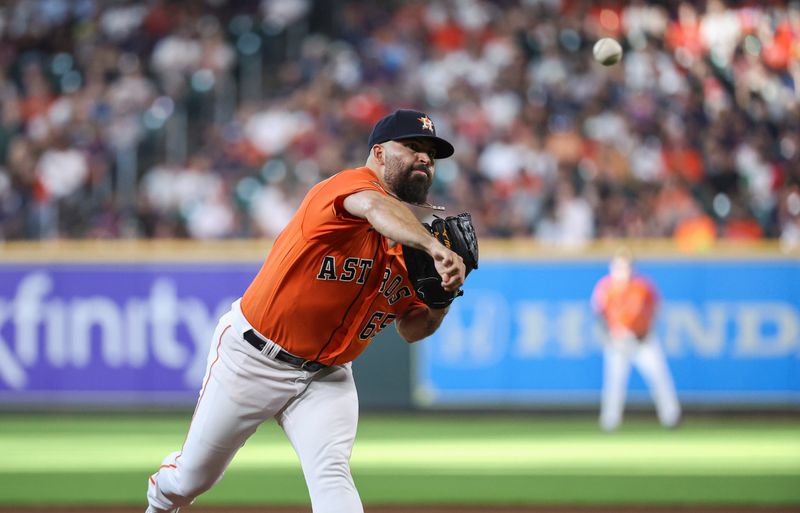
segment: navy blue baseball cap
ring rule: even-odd
[[[434,159],[442,159],[454,155],[454,149],[451,143],[437,136],[433,122],[425,113],[414,110],[402,109],[386,116],[376,123],[371,134],[368,142],[370,150],[376,144],[380,144],[391,140],[396,141],[416,138],[429,140],[433,142],[436,153]]]

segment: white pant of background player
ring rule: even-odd
[[[260,352],[244,340],[241,334],[252,328],[243,316],[237,300],[221,319],[214,334],[200,396],[182,450],[166,457],[157,473],[150,477],[148,489],[149,513],[173,512],[213,486],[220,478],[237,451],[265,420],[275,418],[284,431],[299,457],[309,492],[314,513],[360,513],[363,508],[351,476],[349,462],[358,421],[358,400],[350,364],[329,367],[315,373],[302,370],[271,357],[279,348],[270,343]]]
[[[674,384],[664,354],[658,341],[654,335],[650,334],[640,342],[634,336],[612,337],[604,348],[604,369],[600,424],[604,430],[613,430],[619,427],[622,420],[631,366],[635,367],[643,377],[653,398],[660,423],[666,427],[674,427],[680,420],[681,412]]]

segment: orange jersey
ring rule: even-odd
[[[365,349],[374,335],[392,323],[394,319],[416,308],[427,308],[416,296],[409,282],[400,247],[390,248],[388,240],[376,231],[368,221],[348,214],[343,205],[345,197],[360,191],[373,190],[386,195],[374,173],[365,167],[343,171],[316,185],[308,193],[291,221],[277,238],[263,266],[244,294],[241,305],[244,316],[256,330],[294,355],[332,365],[352,361]]]
[[[626,284],[617,284],[613,282],[610,276],[604,276],[596,286],[592,296],[593,309],[604,318],[612,335],[617,335],[625,331],[629,331],[640,337],[645,336],[650,330],[655,313],[655,308],[658,300],[655,288],[649,281],[642,277],[636,275]]]

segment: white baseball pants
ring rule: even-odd
[[[660,423],[666,427],[674,427],[680,420],[681,411],[674,385],[663,351],[655,336],[650,334],[641,342],[636,340],[633,336],[612,338],[604,348],[604,368],[600,420],[601,427],[608,431],[618,428],[622,420],[631,365],[635,367],[643,377],[653,398]]]
[[[150,477],[148,488],[149,513],[173,512],[191,502],[221,479],[224,471],[238,450],[265,420],[275,418],[284,431],[299,457],[309,492],[314,513],[363,513],[363,508],[352,478],[349,463],[358,421],[358,400],[350,364],[330,367],[314,373],[299,369],[269,356],[278,349],[269,342],[263,354],[242,339],[242,333],[251,328],[242,315],[238,300],[221,319],[214,334],[208,358],[207,368],[197,404],[182,451],[167,456],[157,472]]]

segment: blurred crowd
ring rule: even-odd
[[[780,238],[787,247],[800,246],[800,2],[647,2],[544,0],[420,0],[377,2],[362,0],[212,0],[182,1],[16,0],[0,6],[0,240],[51,238],[274,237],[285,225],[311,184],[343,168],[364,165],[370,128],[383,115],[401,106],[425,110],[436,124],[437,132],[455,143],[456,157],[438,162],[431,203],[471,212],[482,237],[534,237],[541,242],[578,247],[597,238],[673,237],[689,247],[702,247],[718,239]],[[609,68],[592,61],[592,43],[602,36],[616,37],[626,50],[622,62]]]

